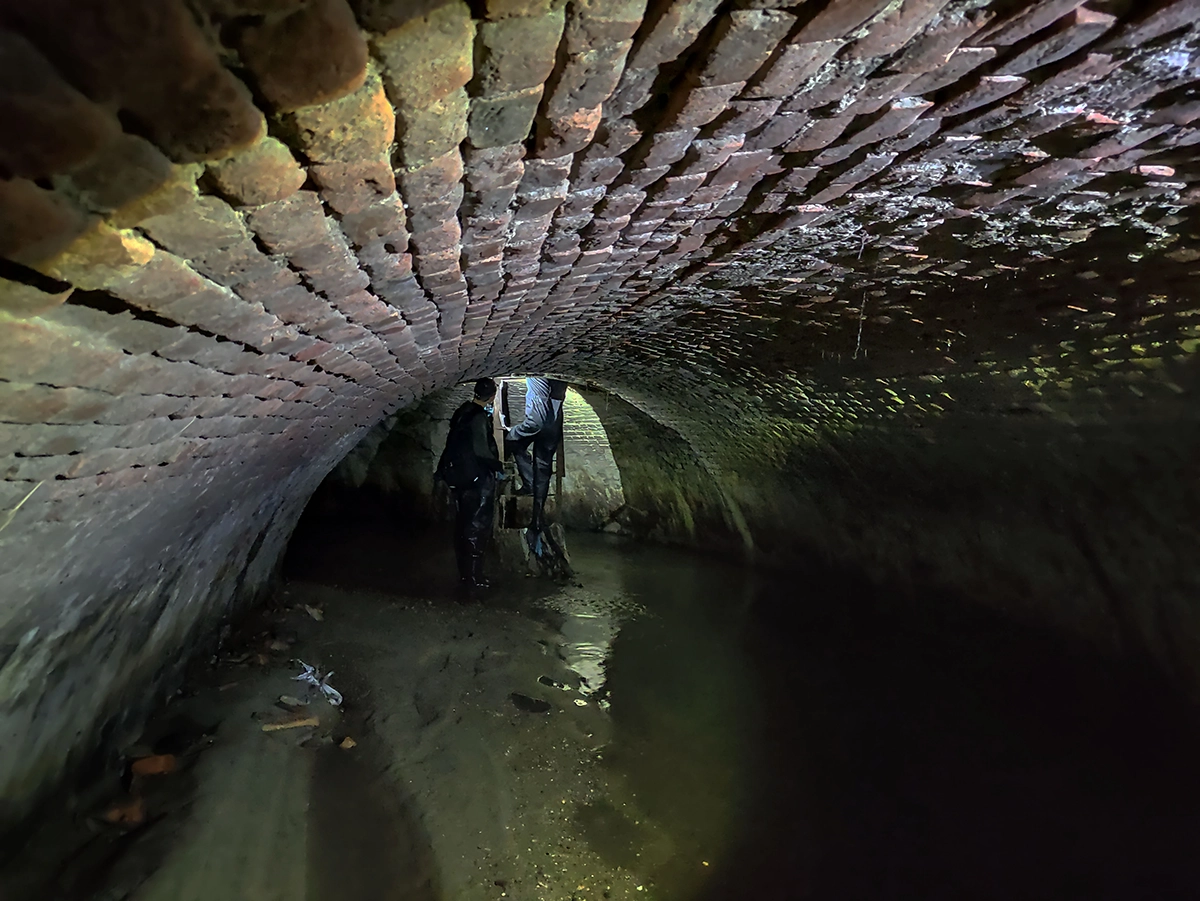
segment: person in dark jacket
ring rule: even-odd
[[[465,590],[488,588],[484,574],[484,555],[493,527],[497,477],[504,471],[492,429],[492,405],[497,390],[493,379],[481,379],[475,383],[473,398],[459,407],[452,417],[446,444],[434,477],[443,481],[453,490],[456,508],[454,538],[460,583]]]
[[[544,527],[544,508],[548,496],[554,456],[562,440],[563,424],[563,405],[568,387],[566,382],[540,377],[528,377],[526,381],[525,416],[521,423],[508,431],[505,439],[506,449],[514,458],[522,481],[521,494],[532,494],[534,501],[530,529],[536,532]],[[531,445],[533,451],[531,460],[529,449]]]

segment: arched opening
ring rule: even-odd
[[[331,470],[314,494],[297,527],[289,564],[311,575],[321,556],[314,551],[334,543],[354,554],[399,536],[410,540],[444,528],[453,515],[452,499],[434,476],[454,411],[470,397],[470,384],[436,392],[415,405],[385,417]],[[572,532],[634,533],[645,529],[637,513],[631,513],[626,502],[621,471],[616,462],[605,425],[589,400],[571,386],[564,397],[562,439],[555,455],[547,508],[548,518]],[[509,452],[501,452],[507,461],[507,484],[501,483],[495,514],[495,530],[523,529],[530,517],[529,500],[515,495],[519,480]],[[507,406],[507,425],[518,426],[524,417],[525,390],[523,376],[500,379],[493,433],[503,447],[501,396]],[[338,569],[342,565],[337,555],[328,558]]]

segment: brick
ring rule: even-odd
[[[458,245],[462,235],[458,220],[453,219],[444,222],[433,228],[420,232],[412,234],[411,241],[418,255],[447,250]]]
[[[568,196],[566,201],[560,209],[560,222],[563,217],[577,216],[591,210],[606,194],[606,187],[597,187],[585,190],[574,190]]]
[[[1068,112],[1045,114],[1024,119],[1001,131],[999,137],[1005,140],[1017,140],[1026,141],[1038,136],[1052,132],[1081,118],[1083,114],[1078,110],[1072,110]]]
[[[34,4],[21,4],[6,10],[7,26],[27,37],[64,76],[100,105],[121,109],[140,123],[150,140],[176,161],[196,161],[218,157],[257,141],[266,125],[245,87],[225,69],[181,0],[108,0],[81,6],[73,0],[47,0]]]
[[[1190,100],[1171,104],[1154,112],[1148,121],[1152,123],[1170,124],[1180,126],[1186,126],[1200,118],[1200,100]]]
[[[1034,69],[1049,65],[1069,56],[1098,39],[1116,23],[1116,17],[1080,7],[1054,23],[1053,27],[1038,34],[1033,44],[1018,51],[1015,55],[1005,61],[996,69],[996,73],[1002,75],[1020,75]]]
[[[742,149],[745,143],[741,135],[722,138],[704,139],[695,141],[691,144],[684,159],[684,166],[680,174],[689,175],[717,170],[735,152]]]
[[[994,58],[998,54],[995,48],[986,47],[982,48],[960,48],[954,51],[949,60],[945,65],[914,80],[908,86],[909,93],[914,94],[929,95],[960,81],[969,73],[979,68]]]
[[[121,205],[107,215],[109,220],[117,228],[131,227],[152,216],[165,214],[191,203],[197,194],[196,181],[205,171],[200,164],[172,165],[164,183],[144,195],[140,193],[142,186],[157,178],[158,173],[144,168],[151,160],[135,153],[124,157],[124,161],[110,169],[106,165],[84,174],[77,171],[72,177],[81,193],[81,198],[98,204],[121,200]],[[131,169],[138,170],[136,175],[129,175],[127,181],[120,176],[129,173]]]
[[[753,151],[742,151],[732,154],[727,162],[716,172],[711,177],[710,184],[715,185],[723,184],[738,183],[754,175],[759,174],[769,161],[771,155],[768,150],[755,150]]]
[[[771,55],[777,45],[787,34],[796,20],[796,16],[777,10],[734,10],[724,16],[717,25],[704,65],[699,75],[699,83],[706,86],[744,82],[752,78]]]
[[[1021,108],[1015,106],[1001,105],[977,113],[965,120],[960,121],[955,125],[947,130],[947,134],[956,135],[983,135],[1006,128],[1021,119],[1024,114]]]
[[[630,215],[640,207],[646,200],[646,192],[628,187],[623,187],[610,192],[597,209],[597,215],[609,218],[615,218]]]
[[[945,16],[922,35],[914,39],[886,68],[891,72],[923,75],[943,67],[961,45],[991,21],[991,14],[976,13],[969,16]]]
[[[587,51],[573,54],[568,57],[548,88],[547,116],[554,118],[569,116],[577,110],[597,107],[611,96],[623,72],[626,56],[631,46],[631,40],[604,45]]]
[[[834,72],[830,78],[821,79],[799,92],[785,103],[783,108],[788,111],[807,110],[816,109],[834,104],[841,104],[844,99],[863,85],[863,74],[853,69],[843,69]]]
[[[184,256],[199,255],[209,250],[220,250],[248,240],[248,233],[242,220],[226,203],[215,197],[199,197],[186,208],[175,213],[148,219],[143,226],[145,230],[155,241]]]
[[[873,177],[881,172],[895,160],[897,154],[891,153],[884,153],[880,154],[869,154],[859,163],[833,177],[831,184],[846,184],[855,186]]]
[[[842,111],[843,114],[856,115],[870,115],[876,113],[885,107],[895,98],[905,92],[905,88],[914,80],[914,76],[907,74],[875,77],[868,79],[860,92],[855,95],[853,102]]]
[[[615,217],[598,218],[592,221],[583,231],[583,236],[588,242],[588,247],[594,247],[597,243],[597,239],[604,236],[611,236],[615,240],[616,234],[630,224],[631,217],[628,215]]]
[[[637,144],[644,134],[639,126],[631,119],[621,119],[617,120],[607,119],[597,128],[594,142],[588,153],[588,158],[599,157],[618,157]]]
[[[840,184],[831,184],[811,197],[810,203],[817,205],[825,205],[843,196],[853,190],[854,185],[842,183]]]
[[[848,38],[851,33],[886,8],[892,0],[843,0],[830,4],[804,25],[796,37],[798,41],[813,42]]]
[[[539,155],[553,157],[576,153],[588,145],[591,141],[602,119],[603,109],[601,104],[591,108],[579,109],[565,116],[552,118],[544,118],[539,121],[537,143]]]
[[[488,20],[497,21],[512,17],[533,17],[551,14],[552,10],[561,5],[557,0],[483,0],[481,5],[483,14]]]
[[[475,28],[469,7],[460,0],[453,0],[372,40],[372,47],[384,70],[383,78],[388,94],[394,103],[428,108],[441,103],[467,85],[473,75],[473,46]]]
[[[639,165],[649,169],[671,164],[683,158],[688,148],[699,132],[699,128],[682,128],[656,132],[641,143],[636,156]]]
[[[767,193],[753,210],[756,215],[779,212],[785,205],[788,198],[787,193]]]
[[[506,18],[496,22],[484,22],[479,26],[477,40],[479,49],[473,84],[475,90],[485,95],[495,93],[511,93],[541,86],[549,77],[554,67],[557,50],[563,30],[564,12],[560,9],[545,16]]]
[[[1070,159],[1062,159],[1048,162],[1015,179],[1017,184],[1028,186],[1040,186],[1060,181],[1088,166],[1088,162],[1084,160]]]
[[[607,118],[618,119],[632,115],[648,102],[658,75],[658,70],[654,68],[643,69],[631,68],[627,65],[621,74],[617,87],[604,104],[604,113]]]
[[[65,248],[88,228],[88,221],[84,213],[59,194],[42,188],[25,179],[0,180],[0,256],[31,265],[50,259]]]
[[[519,184],[524,172],[524,164],[525,148],[518,145],[511,145],[485,149],[466,148],[463,160],[465,164],[465,185],[472,192],[491,191]]]
[[[789,43],[780,48],[743,96],[749,99],[783,98],[792,96],[806,80],[813,76],[829,61],[843,45],[840,40],[828,40],[815,42]]]
[[[249,24],[238,32],[237,47],[241,60],[253,75],[260,92],[277,111],[288,111],[336,99],[359,88],[365,80],[368,50],[352,11],[345,0],[312,0],[283,17],[263,17],[260,22]]]
[[[69,298],[74,289],[69,286],[60,291],[47,292],[33,286],[0,278],[0,311],[19,317],[40,315],[59,306]]]
[[[1044,1],[1018,10],[981,31],[969,42],[974,45],[1009,46],[1017,43],[1031,36],[1082,5],[1085,0],[1042,0]]]
[[[95,221],[88,228],[57,254],[36,262],[35,268],[53,278],[70,283],[84,290],[107,289],[113,281],[135,274],[155,256],[154,246],[131,231],[119,231],[103,222]]]
[[[543,95],[543,87],[539,85],[522,92],[473,98],[470,102],[467,130],[467,138],[473,147],[483,149],[519,144],[528,138]]]
[[[402,252],[407,239],[405,224],[406,217],[398,196],[394,195],[385,200],[356,212],[347,212],[342,215],[340,225],[347,238],[354,244],[364,246],[377,239],[383,239],[393,244],[398,249],[392,249],[391,253]]]
[[[573,0],[568,4],[565,37],[568,52],[575,53],[600,44],[624,41],[632,38],[640,25],[647,6],[646,0]]]
[[[1087,85],[1106,78],[1120,68],[1120,64],[1107,54],[1089,54],[1079,63],[1065,68],[1041,82],[1030,85],[1022,95],[1022,99],[1026,106],[1049,105],[1063,96],[1074,92]]]
[[[794,168],[790,170],[781,178],[776,187],[779,190],[783,190],[800,193],[821,173],[820,167],[806,167],[804,168]]]
[[[693,203],[710,203],[714,204],[723,200],[730,192],[732,185],[728,184],[720,185],[707,185],[694,192],[691,199]],[[720,220],[712,220],[714,229]]]
[[[659,167],[626,169],[622,176],[620,184],[626,184],[638,189],[645,189],[672,171],[672,165],[664,165]]]
[[[711,122],[727,109],[731,99],[741,91],[745,82],[732,82],[734,83],[705,87],[695,86],[684,83],[676,88],[661,121],[661,127],[674,128],[683,128],[703,126]]]
[[[902,133],[935,104],[931,102],[909,97],[891,104],[886,110],[855,132],[849,139],[856,145],[866,145],[891,138]]]
[[[581,160],[575,182],[579,190],[585,190],[594,186],[606,186],[610,184],[620,175],[624,168],[622,161],[615,158],[603,157],[598,159],[586,160]]]
[[[412,276],[413,266],[411,254],[404,252],[407,247],[407,239],[402,244],[381,240],[374,241],[359,249],[358,254],[361,263],[371,276],[372,290],[383,299],[390,302],[391,296],[401,289],[399,286]]]
[[[385,159],[363,161],[309,164],[308,174],[319,189],[323,200],[337,213],[344,216],[360,213],[381,202],[389,202],[395,191],[395,177],[389,161]]]
[[[719,117],[714,124],[713,137],[723,137],[735,135],[745,135],[755,130],[771,118],[780,109],[781,101],[777,99],[767,99],[763,100],[733,101],[725,114]]]
[[[530,159],[526,161],[520,187],[522,196],[548,188],[561,189],[564,197],[567,190],[567,184],[573,162],[571,157]]]
[[[426,230],[436,226],[449,219],[454,219],[459,208],[464,194],[462,186],[456,186],[452,194],[442,198],[413,205],[408,211],[408,224],[411,231],[416,232]]]
[[[321,332],[320,320],[332,317],[332,311],[317,297],[299,284],[265,295],[261,300],[264,309],[284,322],[293,323],[308,323],[312,332]]]
[[[522,196],[520,204],[514,214],[514,218],[519,220],[540,219],[553,213],[560,208],[566,198],[567,188],[565,184],[555,188],[542,190]]]
[[[307,177],[286,146],[270,137],[220,163],[210,164],[208,170],[218,190],[235,202],[244,205],[260,205],[285,198],[300,189]]]
[[[463,158],[456,149],[421,166],[399,172],[398,176],[400,185],[407,201],[414,207],[423,205],[437,198],[446,197],[458,189],[464,176]]]
[[[1146,143],[1172,131],[1170,125],[1159,125],[1148,128],[1123,131],[1079,151],[1075,156],[1080,159],[1091,160],[1098,160],[1124,153],[1128,150]]]
[[[1016,76],[984,76],[972,87],[937,107],[936,111],[939,116],[951,116],[960,115],[1013,94],[1028,84],[1027,79]]]
[[[692,44],[714,16],[721,0],[661,0],[648,10],[644,22],[644,36],[629,62],[632,67],[646,69],[654,68],[679,56]]]
[[[952,160],[960,158],[964,151],[970,150],[975,143],[981,140],[978,135],[945,135],[942,140],[921,154],[921,160],[928,161],[947,159]]]
[[[1200,8],[1196,0],[1160,0],[1156,3],[1143,5],[1129,21],[1104,43],[1102,50],[1119,50],[1140,48],[1171,32],[1189,27],[1194,27]]]
[[[853,59],[887,56],[901,50],[928,25],[948,4],[950,0],[906,0],[887,14],[876,19],[871,25],[866,35],[853,43],[847,50],[846,58]]]
[[[15,34],[0,31],[0,119],[6,123],[4,138],[0,145],[0,167],[12,176],[36,179],[67,171],[85,162],[118,135],[119,128],[114,117],[69,85],[28,41]]]
[[[398,123],[398,147],[399,157],[406,167],[421,166],[452,151],[466,139],[468,130],[469,99],[466,90],[459,89],[426,107],[405,106],[401,109]]]
[[[747,140],[745,145],[747,150],[771,149],[782,146],[792,140],[811,120],[810,114],[798,111],[780,113],[773,117],[757,132]]]
[[[175,171],[199,167],[176,167],[156,148],[146,140],[132,135],[120,134],[102,147],[85,162],[71,171],[68,177],[72,190],[79,202],[93,212],[120,215],[153,205],[152,196],[181,177],[186,181],[189,173]]]
[[[802,152],[811,152],[821,150],[828,146],[838,139],[853,121],[853,117],[840,116],[821,119],[815,119],[794,139],[783,146],[784,151],[789,153]]]
[[[669,177],[660,182],[649,192],[649,196],[656,202],[680,200],[688,197],[703,184],[707,177],[707,173],[696,173],[698,174]]]
[[[305,156],[315,162],[344,162],[373,159],[389,154],[395,136],[396,126],[394,113],[378,77],[368,77],[361,88],[345,97],[325,104],[296,111],[288,115],[285,121],[296,134]]]

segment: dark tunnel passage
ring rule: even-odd
[[[963,898],[1198,898],[1200,743],[1199,371],[1200,5],[1186,0],[41,0],[0,10],[0,901],[225,901]],[[536,505],[504,480],[484,557],[490,591],[456,570],[451,498],[433,479],[452,416],[480,378],[508,379],[516,411],[523,376],[541,372],[570,383],[545,529],[526,531]],[[564,549],[574,575],[543,565],[545,547]]]

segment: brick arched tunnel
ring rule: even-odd
[[[1197,537],[1198,238],[1200,5],[1191,0],[56,0],[0,7],[0,446],[0,830],[17,829],[90,753],[140,725],[226,625],[265,598],[306,501],[329,471],[385,416],[479,376],[548,371],[591,388],[633,500],[663,539],[721,552],[765,570],[831,565],[915,599],[934,589],[1151,669],[1186,696],[1200,693]]]

